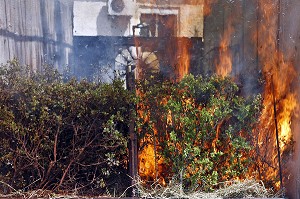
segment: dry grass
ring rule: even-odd
[[[265,188],[263,183],[253,180],[233,181],[225,182],[218,184],[220,188],[211,193],[207,193],[199,191],[194,191],[189,193],[185,193],[182,189],[182,187],[179,183],[175,183],[171,181],[167,186],[163,186],[156,182],[146,188],[145,183],[138,179],[136,184],[128,188],[135,188],[140,198],[147,198],[174,199],[178,198],[183,199],[212,199],[235,198],[277,198],[283,195],[283,191],[279,192],[275,195],[272,191]],[[19,192],[9,185],[1,181],[0,180],[0,184],[5,185],[13,191],[9,194],[0,194],[0,198],[10,198],[14,199],[19,198],[33,199],[40,198],[62,198],[66,199],[92,198],[90,197],[86,197],[78,196],[75,194],[54,194],[53,192],[46,190],[38,190],[27,192]],[[123,197],[122,194],[119,198]]]
[[[176,198],[195,199],[211,199],[234,198],[268,198],[277,197],[281,195],[281,193],[275,194],[270,190],[266,189],[263,183],[252,180],[234,181],[226,182],[218,184],[219,189],[218,189],[213,192],[207,193],[199,191],[194,191],[189,193],[185,193],[179,183],[171,183],[167,186],[162,186],[158,183],[154,183],[148,188],[145,187],[143,183],[139,180],[138,181],[136,185],[138,191],[140,195],[138,196],[145,198],[151,198],[172,199]]]
[[[90,198],[88,197],[84,197],[76,195],[76,193],[72,194],[55,194],[53,191],[49,190],[45,190],[41,189],[29,191],[26,192],[17,190],[10,185],[5,182],[1,181],[0,180],[0,185],[5,186],[10,193],[8,194],[4,194],[0,193],[0,199],[43,199],[47,198],[64,199],[69,199]]]

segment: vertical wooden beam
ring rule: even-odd
[[[136,181],[138,172],[138,148],[137,135],[135,131],[135,108],[134,104],[131,104],[129,108],[130,121],[129,128],[129,134],[130,138],[129,142],[129,174],[131,178],[131,191],[130,195],[133,197],[137,197],[137,192],[135,188]],[[135,92],[135,82],[134,84],[135,78],[134,74],[131,69],[131,68],[132,67],[127,65],[126,72],[126,86],[129,91]]]

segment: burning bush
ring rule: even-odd
[[[189,75],[178,83],[170,82],[141,81],[138,85],[138,89],[140,93],[140,99],[138,107],[138,112],[141,117],[138,123],[141,138],[140,151],[140,174],[143,179],[150,180],[160,179],[163,181],[176,176],[185,189],[197,189],[209,191],[214,188],[215,184],[222,181],[231,180],[245,177],[248,169],[254,165],[251,157],[252,131],[257,121],[261,107],[261,96],[255,96],[246,99],[240,96],[238,87],[231,79],[216,76],[205,78],[200,76],[196,77]]]
[[[127,131],[129,120],[127,111],[132,98],[128,92],[123,89],[123,82],[115,81],[111,85],[90,83],[83,81],[79,82],[74,80],[64,84],[58,74],[47,67],[40,73],[34,73],[30,70],[22,67],[15,60],[1,67],[0,74],[0,180],[10,185],[16,189],[25,191],[39,189],[47,189],[55,191],[75,191],[79,194],[99,194],[110,191],[121,192],[128,186],[127,169]],[[2,186],[1,193],[10,193],[10,187]]]

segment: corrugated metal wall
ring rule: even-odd
[[[5,63],[15,57],[18,58],[21,64],[31,65],[33,68],[38,69],[45,63],[53,65],[61,71],[66,65],[70,64],[72,53],[72,5],[71,1],[65,0],[0,0],[0,63]]]

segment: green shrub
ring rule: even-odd
[[[123,82],[116,80],[111,85],[90,83],[85,81],[72,80],[66,83],[62,83],[62,78],[50,67],[45,67],[40,73],[34,73],[27,67],[21,66],[14,60],[0,67],[0,180],[9,184],[13,187],[24,191],[36,189],[49,189],[55,191],[76,191],[80,194],[98,194],[110,192],[121,193],[128,186],[127,167],[128,154],[127,147],[128,128],[129,120],[128,108],[134,98],[123,87]],[[10,192],[3,188],[0,192]]]
[[[170,168],[169,171],[165,171],[165,178],[177,176],[178,180],[186,190],[200,189],[206,191],[213,189],[214,185],[219,182],[243,177],[247,173],[247,169],[253,165],[251,158],[251,152],[252,130],[257,121],[258,115],[261,108],[261,101],[260,96],[254,96],[246,100],[240,95],[238,86],[230,79],[213,76],[208,78],[196,77],[189,75],[178,83],[171,82],[139,81],[138,88],[141,94],[138,107],[143,116],[138,121],[138,128],[140,132],[141,139],[147,140],[143,145],[156,143],[157,159],[163,159],[166,168]]]
[[[30,68],[21,66],[14,60],[0,67],[0,181],[4,182],[17,189],[23,190],[48,189],[54,191],[74,191],[78,194],[86,194],[97,195],[109,192],[110,193],[121,194],[129,185],[130,180],[127,176],[128,170],[128,150],[127,145],[129,124],[132,119],[130,110],[136,102],[137,111],[136,128],[139,136],[140,150],[147,144],[155,144],[157,159],[163,160],[163,167],[155,168],[164,170],[159,174],[167,179],[176,177],[186,190],[200,189],[206,191],[213,189],[215,184],[222,181],[245,177],[248,169],[254,164],[251,158],[252,131],[261,108],[260,96],[255,96],[245,99],[240,96],[239,89],[229,78],[222,78],[214,76],[209,78],[188,76],[178,83],[167,81],[157,81],[153,78],[137,82],[138,98],[123,88],[123,81],[116,80],[111,84],[98,84],[85,81],[77,81],[73,79],[65,83],[60,75],[50,67],[46,67],[38,73],[33,73]],[[0,186],[0,192],[9,193],[7,186]]]

